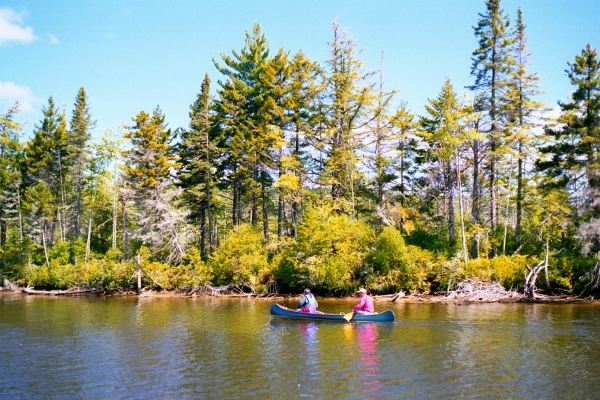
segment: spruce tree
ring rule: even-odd
[[[0,249],[5,249],[9,227],[11,223],[18,224],[20,235],[20,240],[22,243],[22,227],[20,215],[20,204],[22,172],[20,167],[23,151],[20,141],[20,135],[22,132],[21,124],[15,121],[15,116],[19,110],[19,104],[15,103],[6,113],[0,115]]]
[[[541,149],[547,157],[537,162],[538,168],[546,173],[552,182],[549,186],[567,187],[575,197],[582,196],[575,203],[583,206],[577,211],[582,219],[579,231],[580,237],[591,240],[594,252],[600,251],[600,228],[597,221],[600,220],[600,66],[596,50],[589,45],[576,57],[574,63],[568,63],[569,68],[565,71],[575,90],[571,95],[571,102],[559,103],[562,113],[558,121],[561,125],[553,129],[546,130],[553,140]]]
[[[28,222],[39,242],[43,244],[46,252],[47,245],[54,242],[57,224],[59,229],[60,239],[65,240],[67,202],[66,197],[66,180],[68,176],[68,139],[65,115],[56,108],[52,96],[48,101],[48,106],[42,109],[44,116],[40,126],[36,125],[33,138],[29,141],[25,149],[25,158],[26,172],[24,176],[24,184],[27,189],[24,195],[24,202],[30,212]]]
[[[190,128],[181,133],[182,140],[179,149],[182,167],[180,173],[179,185],[184,189],[183,196],[189,210],[189,218],[200,228],[200,248],[202,256],[205,257],[212,252],[214,241],[211,189],[213,189],[217,162],[219,157],[217,130],[211,129],[210,112],[211,105],[210,86],[210,77],[206,74],[201,86],[201,91],[196,95],[196,100],[190,107],[189,115],[190,119]]]
[[[420,130],[416,133],[422,138],[425,151],[421,160],[427,164],[426,172],[432,185],[438,185],[446,204],[440,208],[445,210],[450,245],[454,247],[456,240],[455,193],[461,195],[460,191],[461,167],[464,163],[460,156],[461,150],[471,137],[471,132],[467,125],[473,119],[472,108],[465,105],[455,92],[450,80],[447,78],[437,99],[429,99],[425,106],[426,114],[420,118]],[[459,197],[462,246],[466,261],[466,244],[463,219],[462,201]]]
[[[72,160],[75,189],[75,212],[74,235],[76,240],[78,239],[81,231],[82,198],[84,170],[89,156],[89,148],[88,143],[91,137],[90,130],[95,127],[95,123],[92,119],[86,93],[84,87],[80,87],[75,102],[70,123],[69,140],[70,159]]]
[[[473,52],[471,72],[475,79],[475,83],[468,88],[477,91],[486,115],[486,128],[488,139],[488,175],[490,190],[490,224],[493,231],[498,224],[497,180],[500,153],[501,155],[504,144],[503,136],[508,116],[507,107],[509,100],[506,95],[511,81],[511,73],[514,63],[512,48],[515,39],[508,17],[500,6],[500,0],[486,0],[486,13],[479,14],[480,20],[474,30],[480,46]]]
[[[536,114],[544,110],[544,104],[534,100],[535,96],[541,94],[538,84],[539,80],[537,73],[530,73],[527,69],[530,64],[530,53],[527,48],[527,36],[525,30],[526,26],[523,19],[522,11],[519,7],[517,15],[514,57],[516,64],[512,74],[513,80],[506,95],[510,100],[512,133],[508,140],[516,143],[517,173],[516,213],[515,230],[515,245],[518,250],[521,245],[523,210],[525,195],[527,170],[526,169],[527,160],[537,151],[534,145],[535,140],[533,129],[536,125]]]

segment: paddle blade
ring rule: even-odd
[[[354,315],[354,313],[350,312],[352,313],[348,313],[344,315],[344,319],[348,321],[349,322],[351,321]]]

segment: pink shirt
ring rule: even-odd
[[[374,309],[373,300],[369,295],[365,294],[361,296],[361,299],[357,306],[353,307],[353,311],[359,311],[374,312]]]

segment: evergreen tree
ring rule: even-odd
[[[475,82],[469,89],[477,91],[484,110],[487,116],[486,121],[489,147],[488,152],[488,168],[490,191],[490,224],[493,231],[496,227],[498,222],[497,181],[499,157],[503,150],[504,143],[502,135],[506,126],[508,112],[507,107],[509,100],[506,95],[511,81],[511,73],[514,63],[512,48],[515,38],[510,26],[510,21],[508,17],[500,6],[500,0],[486,0],[486,13],[480,14],[480,19],[474,31],[480,45],[473,53],[471,73],[475,78]]]
[[[22,230],[20,214],[20,191],[22,170],[21,170],[22,146],[19,139],[22,129],[20,124],[13,119],[19,110],[19,104],[16,103],[0,116],[0,251],[5,248],[7,240],[7,234],[10,224],[18,221],[21,243],[22,241]]]
[[[228,156],[223,159],[223,169],[230,176],[229,181],[232,187],[233,224],[237,225],[242,222],[243,201],[247,204],[250,212],[249,221],[254,225],[258,223],[258,209],[262,207],[263,236],[267,239],[269,234],[268,217],[268,190],[273,183],[271,172],[275,165],[273,151],[281,146],[281,135],[279,129],[273,129],[269,108],[269,98],[273,96],[272,90],[263,78],[270,62],[268,42],[259,24],[255,24],[252,33],[246,32],[246,44],[240,52],[233,51],[233,57],[221,54],[225,67],[215,61],[216,68],[229,79],[225,82],[218,81],[221,88],[217,90],[218,95],[215,101],[215,121],[223,136],[223,144],[227,149]]]
[[[440,208],[445,210],[449,239],[452,246],[456,243],[455,193],[461,194],[460,185],[461,173],[461,167],[464,163],[460,158],[461,149],[472,135],[466,124],[473,118],[472,108],[464,105],[464,101],[459,98],[453,88],[450,79],[446,79],[441,91],[436,99],[430,99],[425,106],[426,115],[420,118],[420,130],[416,133],[422,138],[426,150],[423,159],[429,166],[427,172],[430,182],[438,184],[445,200],[445,206]],[[466,245],[462,204],[462,198],[459,197],[462,246],[466,261]]]
[[[516,64],[512,74],[513,80],[507,95],[510,100],[512,119],[511,124],[513,128],[509,141],[516,143],[517,173],[516,213],[515,230],[515,243],[517,250],[521,244],[523,211],[526,183],[526,167],[527,159],[537,150],[534,146],[534,135],[532,130],[535,126],[536,113],[543,110],[543,104],[532,99],[537,95],[541,94],[538,84],[539,80],[537,73],[530,73],[526,70],[530,63],[530,53],[527,48],[527,38],[525,30],[526,26],[523,19],[522,11],[519,7],[517,16],[516,31],[516,38],[514,54]]]
[[[375,83],[367,83],[374,73],[363,71],[364,62],[358,59],[356,45],[346,30],[342,29],[336,19],[333,25],[334,37],[330,45],[331,59],[327,62],[329,69],[327,77],[326,98],[326,130],[325,134],[326,142],[325,181],[331,185],[331,198],[334,202],[337,209],[341,211],[347,210],[349,204],[353,218],[355,212],[358,175],[357,164],[358,160],[357,152],[362,146],[361,132],[365,132],[367,127],[380,113],[381,109],[373,110],[372,107],[375,102],[373,94]]]
[[[565,71],[575,90],[571,95],[571,102],[559,103],[562,113],[558,121],[561,125],[557,128],[547,130],[553,141],[541,149],[547,158],[537,162],[537,166],[553,180],[552,185],[569,188],[571,194],[580,198],[574,203],[581,206],[578,212],[583,219],[579,233],[582,238],[591,240],[595,252],[600,251],[600,229],[597,224],[600,216],[600,65],[596,50],[589,45],[575,59],[574,64],[568,63],[569,68]]]
[[[402,104],[397,112],[393,116],[389,111],[389,105],[396,91],[388,92],[384,91],[384,79],[383,52],[379,74],[379,85],[375,101],[380,112],[373,122],[370,147],[371,152],[366,159],[367,166],[374,174],[373,178],[375,201],[378,206],[384,201],[384,192],[387,186],[397,178],[394,169],[397,156],[395,148],[405,129],[396,129],[401,125],[406,123],[406,104]]]
[[[211,130],[210,111],[211,104],[210,87],[210,77],[206,74],[201,87],[201,91],[196,95],[196,100],[190,107],[190,128],[181,133],[182,141],[179,147],[179,154],[182,166],[179,185],[184,189],[183,197],[190,211],[189,216],[200,227],[200,246],[201,254],[204,258],[213,251],[214,239],[211,191],[214,186],[215,173],[219,155],[218,154],[216,130]]]
[[[69,144],[70,156],[72,160],[75,189],[75,212],[74,235],[76,240],[78,239],[81,231],[81,226],[83,179],[83,174],[89,155],[88,143],[91,136],[90,131],[95,125],[95,121],[92,121],[89,106],[87,102],[87,94],[82,86],[78,92],[74,106],[70,123],[71,128],[69,132]]]
[[[172,201],[177,193],[173,189],[170,174],[172,170],[176,171],[180,166],[171,151],[169,144],[171,136],[171,130],[166,127],[162,111],[157,107],[151,115],[142,110],[133,120],[136,124],[129,127],[124,136],[131,141],[132,148],[122,154],[126,159],[126,165],[122,167],[127,184],[132,192],[135,205],[136,228],[134,236],[144,244],[150,244],[155,254],[169,262],[179,263],[184,253],[184,245],[180,239],[178,229],[182,223],[184,216],[175,210]]]
[[[294,57],[290,65],[289,100],[287,104],[288,124],[288,158],[280,160],[285,172],[278,177],[277,186],[283,189],[281,195],[284,199],[291,201],[289,213],[290,227],[290,236],[295,238],[297,234],[297,228],[302,212],[302,204],[308,188],[309,175],[319,176],[319,165],[314,163],[313,153],[318,153],[318,149],[310,147],[314,142],[316,132],[323,119],[320,111],[320,96],[324,89],[324,82],[323,72],[318,63],[309,60],[301,50]]]
[[[31,234],[38,239],[37,242],[43,244],[45,252],[47,252],[47,245],[54,242],[55,229],[58,225],[61,240],[65,240],[66,216],[66,187],[68,152],[68,139],[65,115],[56,108],[52,96],[48,101],[48,106],[42,109],[44,116],[40,126],[35,126],[34,135],[25,148],[25,158],[26,172],[24,178],[24,184],[26,188],[23,199],[25,208],[29,211],[28,220]]]

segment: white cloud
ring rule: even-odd
[[[24,86],[18,86],[11,82],[0,82],[0,103],[6,103],[7,106],[12,106],[17,100],[20,104],[19,110],[24,111],[33,111],[33,103],[39,103],[40,101],[36,98],[28,87]]]
[[[23,26],[23,22],[22,15],[17,13],[11,9],[6,7],[0,7],[0,45],[12,41],[24,43],[29,43],[36,39],[32,28],[27,26]]]
[[[49,40],[51,44],[58,44],[59,42],[58,38],[54,35],[52,34],[48,34]]]

